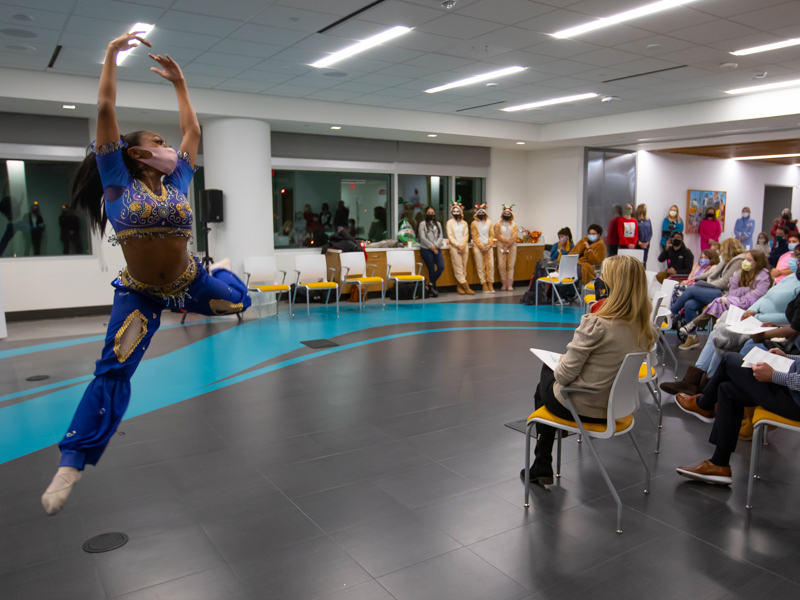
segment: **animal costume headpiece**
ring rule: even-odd
[[[451,207],[451,215],[455,216],[457,214],[463,215],[463,207],[460,195],[453,203]]]
[[[502,214],[503,217],[511,217],[513,220],[513,208],[516,204],[509,205],[503,204],[502,207],[503,207]]]
[[[476,217],[485,216],[487,213],[486,209],[487,207],[487,203],[483,203],[485,204],[480,204],[475,206],[475,215]]]

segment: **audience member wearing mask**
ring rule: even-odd
[[[647,206],[644,204],[639,204],[636,208],[636,217],[638,229],[638,242],[637,247],[644,250],[643,263],[646,266],[648,255],[653,234],[653,230],[651,221],[647,216]]]
[[[636,249],[638,242],[638,224],[636,219],[632,217],[633,211],[633,207],[628,203],[624,209],[623,216],[619,218],[617,224],[619,243],[619,248]]]
[[[712,249],[708,249],[701,252],[700,257],[697,263],[692,269],[687,279],[680,282],[681,286],[690,286],[694,284],[698,281],[705,281],[714,270],[714,269],[720,265],[720,258],[718,252]]]
[[[566,226],[558,231],[558,242],[552,245],[550,252],[550,261],[559,261],[562,254],[569,254],[574,246],[571,230]]]
[[[577,242],[575,246],[568,254],[578,254],[578,265],[582,282],[585,285],[591,282],[595,279],[595,268],[601,264],[606,257],[606,248],[602,238],[603,228],[599,225],[593,224],[588,227],[587,235]]]
[[[776,284],[792,273],[789,267],[789,262],[792,256],[793,251],[797,248],[800,241],[800,234],[795,232],[787,235],[787,251],[778,258],[774,267],[771,271],[771,275]],[[773,257],[771,251],[769,257],[771,262]]]
[[[738,352],[751,337],[726,331],[727,325],[721,318],[710,334],[702,351],[694,366],[690,366],[680,381],[662,383],[660,386],[663,391],[670,394],[684,393],[694,395],[702,392],[708,380],[715,372],[718,365],[725,353],[731,351]],[[743,314],[742,319],[754,317],[763,323],[781,327],[790,324],[790,319],[786,315],[788,305],[800,292],[800,281],[796,276],[792,276],[773,286]],[[791,265],[792,273],[796,275],[800,257],[800,246],[794,250]],[[773,337],[784,337],[786,331],[781,331]],[[772,338],[774,329],[766,333]]]
[[[734,274],[731,279],[728,292],[708,302],[701,314],[696,316],[689,320],[690,311],[694,315],[700,303],[695,299],[695,306],[690,306],[689,302],[685,304],[687,324],[679,330],[688,336],[685,342],[678,347],[682,350],[689,350],[699,345],[699,341],[696,335],[692,333],[699,327],[704,326],[713,318],[717,319],[732,306],[745,310],[766,294],[772,283],[766,258],[759,250],[753,250],[746,253],[745,259],[741,262],[741,270]],[[676,314],[675,302],[671,310]]]
[[[609,223],[606,240],[607,252],[607,256],[614,256],[617,254],[620,242],[619,235],[619,222],[622,218],[622,207],[619,205],[613,205],[612,209],[613,213],[612,218]]]
[[[736,220],[734,228],[734,237],[740,241],[745,248],[750,249],[753,243],[752,239],[755,227],[755,220],[751,216],[751,211],[749,207],[743,207],[741,218]]]
[[[800,420],[800,356],[796,349],[796,336],[791,357],[794,362],[787,373],[777,372],[767,363],[758,363],[751,368],[742,366],[744,355],[732,352],[726,353],[702,394],[690,395],[678,392],[676,402],[680,409],[707,423],[713,423],[709,441],[715,446],[714,455],[693,467],[686,466],[677,468],[677,472],[684,477],[714,484],[730,484],[733,480],[730,465],[730,457],[736,448],[746,408],[759,406],[786,419]],[[788,304],[786,315],[791,324],[786,328],[796,335],[800,330],[800,310],[795,310],[795,303],[800,309],[800,302],[796,297]],[[769,353],[787,357],[786,351],[773,347]]]
[[[787,239],[788,231],[782,224],[775,229],[775,241],[772,246],[769,256],[769,263],[771,267],[777,267],[779,259],[789,251]]]
[[[429,286],[430,293],[434,297],[438,297],[438,289],[436,283],[444,269],[444,258],[441,250],[443,245],[443,232],[442,227],[436,218],[436,210],[432,207],[427,207],[425,214],[425,220],[420,223],[418,229],[418,237],[420,245],[420,255],[428,270]]]
[[[775,240],[777,236],[777,230],[779,227],[783,227],[786,233],[794,232],[798,231],[796,220],[792,220],[792,212],[787,208],[783,209],[783,210],[780,218],[775,220],[771,231],[771,235]]]
[[[682,275],[688,276],[692,269],[694,261],[693,253],[685,246],[682,233],[676,232],[671,239],[667,243],[667,247],[661,253],[658,258],[658,262],[667,262],[667,270],[657,273],[656,278],[660,284],[669,277]]]
[[[767,233],[760,232],[758,235],[756,244],[753,248],[763,251],[766,255],[770,255],[771,247]]]
[[[708,207],[705,211],[705,218],[699,223],[698,231],[700,238],[700,244],[701,250],[709,249],[711,242],[718,242],[722,231],[721,223],[716,219],[716,211],[714,207]]]
[[[668,215],[664,220],[662,224],[662,235],[660,243],[662,250],[666,249],[668,241],[672,239],[673,234],[677,232],[682,233],[684,229],[684,224],[682,219],[681,219],[677,205],[672,205],[668,211]]]

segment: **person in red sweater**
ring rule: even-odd
[[[771,235],[775,240],[778,227],[783,227],[788,233],[797,232],[797,221],[792,219],[791,211],[787,208],[784,208],[779,219],[775,219],[773,227],[771,231]]]
[[[607,251],[606,256],[612,256],[616,255],[620,244],[619,235],[619,229],[618,224],[620,219],[622,219],[622,207],[619,205],[612,205],[613,216],[608,226],[606,244]]]
[[[698,231],[700,238],[700,244],[701,252],[709,248],[712,242],[718,242],[722,231],[721,223],[716,219],[716,209],[712,206],[706,207],[705,218],[699,223]]]
[[[627,204],[624,211],[624,216],[620,217],[617,223],[619,242],[619,247],[623,248],[636,249],[638,242],[638,223],[636,219],[632,217],[633,209],[632,205]]]

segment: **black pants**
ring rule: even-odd
[[[563,419],[572,421],[573,417],[569,410],[559,402],[554,393],[553,388],[555,381],[554,373],[548,366],[544,365],[541,372],[540,380],[534,396],[536,409],[545,407],[554,415]],[[552,450],[557,430],[553,427],[537,423],[536,427],[537,433],[537,444],[534,452],[535,462],[542,466],[552,466]],[[606,419],[580,416],[583,423],[606,423]]]
[[[782,417],[794,420],[800,420],[800,407],[793,399],[788,388],[777,384],[756,381],[751,368],[742,367],[743,355],[731,352],[726,354],[704,391],[703,395],[697,399],[697,405],[706,410],[713,410],[716,403],[716,414],[709,441],[717,447],[712,462],[719,466],[728,466],[731,453],[735,451],[745,407],[759,406]]]

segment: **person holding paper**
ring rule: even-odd
[[[609,289],[608,299],[596,313],[584,315],[566,351],[554,370],[545,365],[534,396],[536,408],[546,407],[556,417],[572,421],[572,415],[563,403],[562,388],[570,386],[590,389],[591,393],[570,393],[574,407],[583,422],[605,423],[609,396],[618,371],[628,352],[648,352],[655,344],[659,332],[650,320],[651,304],[648,298],[645,269],[640,261],[630,256],[616,256],[606,259],[603,269],[603,278]],[[535,450],[535,460],[531,468],[531,481],[543,485],[553,484],[552,451],[556,430],[549,426],[537,424],[537,444]],[[520,474],[524,482],[524,468]]]
[[[755,363],[752,368],[743,366],[743,355],[736,353],[727,353],[702,395],[677,394],[676,401],[680,409],[706,422],[713,424],[709,440],[715,447],[712,457],[696,465],[676,467],[678,474],[688,478],[713,484],[730,485],[732,481],[730,458],[736,447],[745,408],[758,406],[787,419],[800,420],[800,355],[789,355],[791,362],[785,373],[764,362]],[[782,350],[772,349],[770,353],[777,356],[788,357]]]

